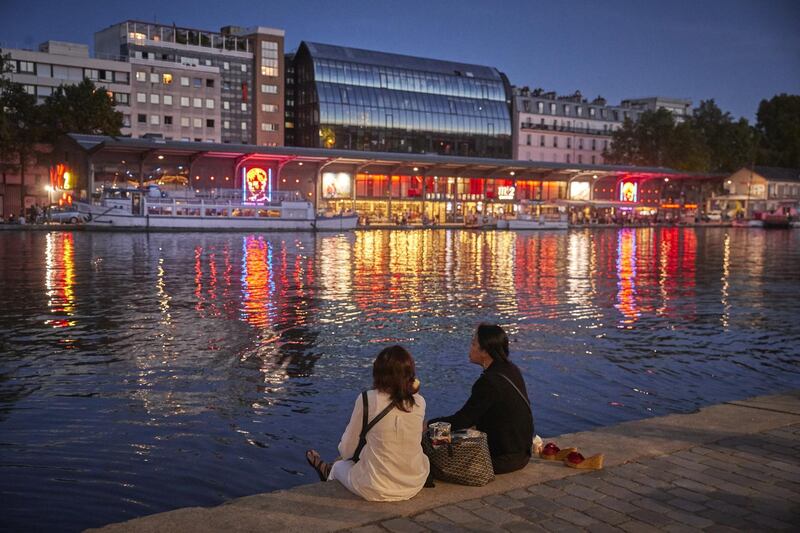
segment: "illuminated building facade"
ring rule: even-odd
[[[98,56],[120,58],[131,62],[132,133],[134,137],[158,137],[170,140],[251,144],[266,146],[283,146],[284,83],[283,74],[284,30],[260,27],[246,28],[227,26],[217,32],[135,21],[126,21],[111,26],[95,34],[95,51]]]
[[[294,90],[291,114],[292,138],[296,146],[381,152],[417,153],[499,158],[511,158],[510,87],[504,75],[494,68],[306,42],[302,42],[293,58]]]
[[[686,210],[703,188],[698,185],[709,176],[691,176],[664,168],[585,165],[419,154],[384,153],[300,147],[258,147],[251,145],[217,144],[77,135],[68,135],[54,151],[66,155],[64,170],[68,172],[79,197],[84,198],[105,186],[127,186],[134,183],[151,184],[199,198],[238,198],[256,206],[285,198],[302,199],[312,202],[318,212],[356,211],[364,224],[402,222],[410,224],[466,222],[473,215],[499,218],[509,215],[543,215],[585,210],[611,209],[630,214],[656,212],[667,200]]]
[[[532,91],[527,87],[515,87],[513,105],[514,136],[513,141],[515,159],[523,160],[595,165],[603,164],[603,151],[610,146],[613,132],[621,127],[625,119],[638,120],[639,111],[618,106],[609,106],[604,99],[599,97],[589,102],[578,92],[568,96],[559,96],[552,92],[544,92],[538,89]]]

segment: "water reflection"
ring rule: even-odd
[[[636,229],[629,229],[620,230],[617,258],[618,293],[616,306],[623,316],[622,324],[629,327],[636,321],[639,315],[636,302]]]
[[[48,305],[52,314],[58,318],[45,320],[45,324],[58,328],[70,327],[77,325],[73,318],[75,310],[75,295],[74,291],[75,279],[74,244],[74,238],[72,233],[62,232],[51,232],[46,235],[45,258],[45,282],[47,291]]]
[[[370,384],[370,364],[381,346],[399,341],[415,354],[431,417],[453,411],[464,401],[478,369],[464,363],[471,333],[477,321],[495,321],[507,326],[512,335],[512,355],[527,379],[541,434],[553,435],[655,414],[693,409],[700,404],[800,386],[796,347],[800,341],[796,320],[800,291],[800,232],[626,228],[620,230],[552,232],[368,231],[349,234],[133,234],[0,232],[0,488],[10,529],[79,529],[181,506],[213,505],[226,499],[310,481],[301,449],[327,442],[330,456],[352,407],[354,393]]]

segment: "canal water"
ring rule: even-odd
[[[279,234],[115,234],[0,231],[0,530],[40,529],[71,531],[185,506],[210,506],[236,497],[316,481],[302,454],[312,446],[331,459],[359,391],[369,386],[372,359],[382,347],[399,342],[414,354],[430,417],[452,413],[466,398],[481,369],[466,362],[471,333],[478,322],[498,322],[510,332],[512,358],[523,370],[535,413],[537,434],[549,436],[663,414],[692,411],[705,404],[800,387],[800,232],[733,229],[644,228],[527,233],[444,230],[358,232],[349,235]]]

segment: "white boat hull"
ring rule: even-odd
[[[735,220],[731,223],[732,227],[749,228],[763,228],[765,223],[761,220],[750,219],[752,220]]]
[[[353,230],[356,228],[358,221],[358,216],[354,214],[353,215],[349,215],[326,217],[318,217],[315,222],[315,229],[318,231],[348,231]]]
[[[80,204],[80,212],[86,213],[84,226],[88,229],[105,230],[173,231],[347,231],[355,229],[358,221],[357,215],[315,216],[313,205],[303,201],[285,201],[275,205],[252,205],[237,203],[202,202],[183,199],[169,199],[140,197],[141,203],[136,210],[129,197],[106,199],[101,205]],[[132,195],[139,195],[138,191],[133,191]]]
[[[314,231],[314,220],[247,217],[218,217],[172,216],[150,215],[144,216],[110,213],[109,214],[94,216],[91,221],[85,223],[86,229],[117,229],[169,231],[280,231],[299,230]]]
[[[508,229],[513,230],[564,230],[568,229],[568,221],[538,220],[532,220],[512,219],[508,221]]]

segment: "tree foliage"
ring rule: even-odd
[[[30,155],[33,154],[35,144],[41,136],[41,116],[34,96],[26,92],[22,85],[11,82],[7,75],[10,71],[9,59],[8,55],[3,56],[0,50],[0,162],[3,171],[20,168],[23,174]]]
[[[604,155],[609,163],[670,167],[687,171],[708,172],[731,172],[753,161],[757,134],[744,118],[734,122],[729,112],[722,112],[713,100],[701,101],[694,115],[681,122],[676,122],[669,110],[644,111],[637,122],[626,120],[622,128],[612,133],[612,146]]]
[[[102,88],[97,88],[88,78],[76,85],[61,85],[45,100],[42,111],[46,126],[44,133],[46,140],[52,142],[60,135],[68,133],[77,133],[118,136],[123,123],[122,114],[114,109],[114,102],[108,93]]]
[[[790,168],[800,168],[800,95],[779,94],[768,100],[761,100],[757,114],[757,121],[756,128],[761,137],[758,159],[761,164],[772,166]]]
[[[60,85],[43,105],[37,105],[36,97],[26,92],[21,84],[13,82],[8,74],[12,72],[9,55],[3,55],[0,49],[0,162],[3,172],[9,169],[19,169],[24,177],[26,165],[34,154],[36,143],[54,142],[60,134],[75,133],[110,135],[119,135],[123,123],[122,114],[116,111],[112,100],[103,88],[98,88],[88,79],[76,85]]]

